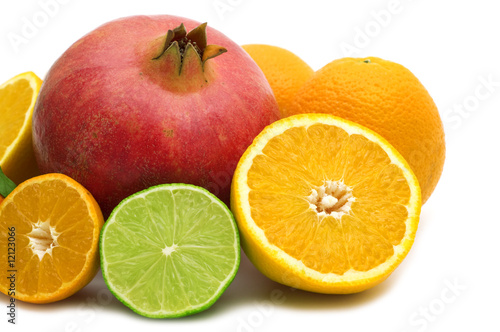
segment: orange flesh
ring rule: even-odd
[[[342,276],[347,270],[367,271],[383,263],[394,254],[394,247],[401,242],[406,230],[407,209],[405,205],[409,203],[410,189],[402,170],[393,164],[385,151],[378,145],[358,134],[350,135],[341,128],[324,124],[318,124],[307,127],[294,127],[271,139],[264,148],[261,155],[256,156],[248,173],[249,199],[251,215],[257,226],[263,230],[269,242],[303,263],[308,267],[323,273],[334,273]],[[314,189],[324,185],[326,181],[339,181],[351,188],[354,199],[349,212],[340,216],[320,215],[307,198]]]
[[[16,238],[16,259],[15,266],[17,271],[16,292],[26,297],[57,292],[65,284],[73,281],[81,272],[87,260],[87,254],[91,249],[94,238],[94,223],[89,214],[88,207],[78,191],[59,180],[46,180],[26,187],[15,195],[11,200],[7,200],[2,208],[0,216],[0,229],[6,229],[15,225]],[[51,253],[44,253],[41,260],[32,247],[33,241],[53,246]],[[36,222],[50,222],[44,230],[34,234],[33,230],[37,228]],[[0,243],[2,248],[7,247],[6,233],[2,232]],[[48,228],[49,224],[58,235],[55,242]],[[0,257],[1,261],[7,261],[6,250],[2,250]],[[0,278],[6,278],[7,269],[1,269]]]

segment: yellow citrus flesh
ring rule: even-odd
[[[250,259],[260,271],[273,280],[296,288],[323,293],[353,293],[367,289],[385,280],[404,258],[412,245],[417,228],[421,204],[420,190],[417,179],[406,162],[396,150],[379,135],[357,124],[326,114],[304,114],[283,119],[267,127],[254,141],[240,160],[233,179],[231,197],[231,206],[239,226],[243,248]]]
[[[17,184],[39,174],[33,151],[32,142],[32,115],[35,104],[42,82],[33,72],[26,72],[15,77],[0,85],[0,130],[0,166],[5,174]]]
[[[10,284],[8,277],[15,269],[15,299],[33,303],[48,303],[66,298],[82,288],[92,280],[99,268],[98,247],[99,233],[104,221],[98,205],[90,193],[77,182],[62,174],[45,174],[24,182],[6,197],[0,208],[0,226],[3,231],[0,234],[0,291],[5,294],[9,294]],[[15,257],[9,249],[15,241]]]

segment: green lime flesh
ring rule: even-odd
[[[101,266],[104,279],[109,289],[120,301],[140,315],[155,318],[181,317],[208,309],[222,294],[232,281],[239,267],[240,257],[239,235],[233,215],[224,203],[203,188],[184,184],[168,184],[152,187],[126,198],[114,209],[101,231],[100,246]]]

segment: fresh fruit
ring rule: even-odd
[[[0,165],[7,176],[17,184],[39,174],[33,150],[32,141],[32,115],[35,104],[42,82],[34,73],[28,72],[17,75],[0,86]]]
[[[231,195],[231,207],[239,227],[243,248],[248,257],[261,272],[273,280],[300,289],[323,293],[355,293],[369,288],[385,280],[408,253],[415,237],[421,206],[420,190],[417,179],[404,159],[385,139],[365,127],[327,114],[302,114],[282,119],[265,128],[243,155],[234,174]]]
[[[178,317],[196,313],[209,308],[220,296],[232,281],[238,269],[240,258],[239,236],[234,218],[228,208],[218,199],[205,189],[185,184],[168,184],[153,187],[128,197],[115,208],[102,230],[100,245],[102,271],[104,279],[110,290],[119,300],[136,312],[144,316],[156,318]]]
[[[290,103],[298,90],[314,73],[313,69],[305,62],[295,54],[285,49],[275,46],[259,44],[250,44],[241,46],[253,59],[263,71],[273,91],[279,106],[281,115],[285,116]]]
[[[49,303],[67,298],[82,288],[92,280],[99,267],[98,247],[99,233],[103,223],[103,217],[97,204],[89,192],[73,179],[61,174],[46,174],[28,180],[22,183],[7,196],[0,206],[0,287],[0,291],[22,301],[34,303]],[[15,294],[9,292],[11,282],[15,282]],[[13,273],[15,281],[10,280]]]
[[[258,133],[267,125],[279,118],[279,110],[271,89],[260,69],[242,48],[218,31],[188,19],[166,16],[137,16],[120,19],[106,24],[89,33],[70,47],[51,68],[42,87],[33,118],[34,146],[38,164],[42,172],[59,172],[69,175],[89,189],[106,215],[124,198],[140,190],[162,183],[189,183],[205,187],[228,204],[231,178],[239,158]]]
[[[346,58],[333,61],[315,73],[313,77],[300,88],[289,110],[289,115],[304,113],[329,113],[356,122],[373,130],[389,141],[407,161],[418,179],[422,192],[422,197],[424,204],[432,193],[438,182],[442,172],[445,158],[445,140],[442,122],[434,101],[419,80],[406,68],[396,63],[372,57],[367,58]]]

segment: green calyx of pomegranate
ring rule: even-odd
[[[204,72],[206,61],[228,51],[226,48],[216,45],[207,45],[206,29],[207,23],[203,23],[188,33],[182,22],[181,25],[172,30],[168,31],[165,37],[165,41],[162,49],[159,55],[152,59],[155,61],[167,61],[174,64],[174,71],[180,76],[184,75],[189,72]]]

